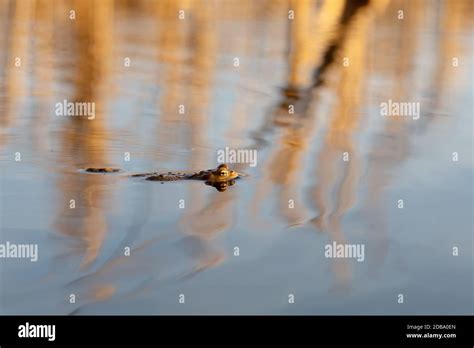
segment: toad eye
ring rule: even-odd
[[[227,171],[221,171],[220,174],[220,176],[227,176],[228,175]]]

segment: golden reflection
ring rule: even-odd
[[[290,47],[288,81],[284,91],[282,103],[271,111],[270,116],[263,127],[276,126],[281,126],[282,132],[277,147],[270,149],[268,164],[265,162],[263,169],[264,177],[258,184],[255,197],[251,204],[249,211],[256,217],[259,213],[262,203],[276,186],[278,193],[279,211],[287,220],[289,225],[294,225],[302,222],[306,213],[297,192],[303,176],[302,170],[302,160],[308,148],[308,144],[313,135],[314,121],[314,108],[312,104],[313,95],[310,89],[312,83],[311,74],[318,59],[323,54],[325,47],[323,43],[329,41],[334,35],[333,30],[339,16],[341,1],[335,1],[324,5],[318,18],[324,18],[324,21],[317,21],[312,11],[315,11],[314,2],[308,1],[291,1],[289,7],[297,13],[293,20],[289,21],[290,29]]]
[[[418,137],[422,135],[432,123],[441,121],[435,116],[445,116],[441,114],[436,114],[433,110],[442,110],[441,105],[445,96],[450,95],[445,91],[460,88],[452,80],[457,71],[452,64],[452,57],[465,57],[469,54],[460,48],[448,33],[461,32],[467,18],[465,9],[469,7],[468,2],[462,1],[443,2],[443,9],[440,21],[443,30],[437,32],[430,44],[437,44],[436,63],[429,67],[429,79],[419,82],[416,77],[422,75],[426,65],[415,63],[422,49],[417,44],[420,40],[420,28],[430,16],[426,16],[425,1],[404,2],[404,10],[412,14],[409,20],[402,27],[393,22],[392,32],[396,34],[397,45],[387,45],[383,47],[387,57],[385,62],[374,67],[377,71],[388,75],[382,92],[378,91],[377,96],[378,100],[386,100],[390,98],[398,100],[422,100],[424,111],[415,126],[410,122],[394,118],[388,118],[382,131],[378,134],[368,155],[370,169],[367,176],[368,196],[363,207],[366,217],[371,220],[368,232],[370,252],[372,257],[368,259],[370,275],[378,274],[388,252],[388,236],[387,207],[384,203],[386,189],[390,185],[397,167],[411,156],[411,148],[416,146]],[[430,103],[425,102],[424,94],[432,95]],[[387,70],[387,64],[396,68],[391,71]],[[436,26],[437,22],[430,25]],[[433,8],[429,11],[437,11]]]
[[[338,244],[348,243],[344,235],[341,225],[341,221],[345,213],[355,205],[360,173],[360,156],[354,143],[354,133],[359,126],[361,111],[359,110],[362,86],[364,86],[364,80],[367,58],[367,39],[373,21],[374,9],[369,6],[360,9],[342,30],[347,31],[339,36],[344,39],[340,46],[338,74],[338,84],[336,88],[337,98],[335,102],[336,106],[328,125],[327,135],[319,152],[318,165],[316,170],[317,184],[312,191],[313,198],[319,215],[311,220],[314,224],[318,231],[328,231],[331,244],[334,240]],[[336,287],[346,287],[350,279],[350,262],[346,259],[334,259],[333,267],[336,278]]]
[[[288,82],[289,88],[304,89],[310,87],[312,80],[312,73],[315,66],[319,66],[324,57],[321,53],[327,49],[334,39],[339,27],[339,19],[345,4],[345,0],[340,0],[326,1],[322,3],[320,8],[316,8],[314,1],[308,0],[291,0],[289,8],[295,11],[295,19],[290,22],[290,37],[293,47],[290,53],[289,64],[289,75]]]
[[[345,238],[340,225],[345,212],[354,205],[360,168],[359,157],[352,139],[352,133],[357,129],[359,122],[358,106],[366,61],[367,38],[375,13],[382,10],[387,2],[380,2],[376,5],[367,6],[367,2],[363,1],[347,3],[334,1],[323,6],[322,13],[324,19],[314,26],[317,42],[311,56],[307,48],[312,46],[313,26],[310,22],[311,16],[304,16],[293,22],[292,29],[288,87],[284,91],[283,100],[272,116],[275,125],[282,127],[280,146],[274,149],[274,154],[270,155],[268,165],[264,170],[267,174],[258,186],[256,196],[250,210],[257,215],[258,207],[276,183],[279,188],[278,198],[280,215],[286,217],[289,225],[301,224],[307,214],[298,193],[301,189],[302,178],[307,176],[303,171],[303,160],[310,148],[309,143],[315,135],[314,118],[316,110],[314,100],[320,99],[319,88],[324,87],[334,89],[338,98],[336,108],[330,116],[327,134],[320,149],[316,172],[317,184],[313,190],[313,198],[319,215],[311,220],[319,231],[328,231],[331,242],[344,243]],[[337,260],[333,263],[337,286],[345,286],[349,280],[350,274],[348,261]],[[337,76],[338,83],[324,81],[329,72]],[[341,165],[344,151],[351,158],[346,165]],[[349,57],[350,67],[342,63],[344,57]],[[307,12],[311,7],[305,2],[300,2],[300,6],[307,6]],[[290,206],[290,202],[296,203],[296,209]],[[290,107],[294,108],[294,114],[288,112]],[[308,81],[307,76],[312,76],[312,80]],[[335,192],[335,201],[331,199]]]
[[[32,94],[40,100],[37,104],[36,113],[31,125],[33,146],[41,153],[48,154],[48,140],[44,135],[47,131],[50,106],[54,104],[53,89],[52,85],[54,64],[52,58],[54,51],[53,52],[54,29],[53,2],[46,0],[38,0],[35,9],[35,21],[39,24],[35,29],[37,37],[35,44],[35,55],[34,59],[35,63],[32,67],[32,77],[35,82],[32,89]]]
[[[72,100],[80,102],[92,102],[96,104],[96,114],[93,120],[85,118],[69,118],[62,120],[65,124],[60,147],[60,158],[71,160],[71,166],[84,167],[107,163],[105,156],[107,145],[107,131],[104,125],[104,107],[107,96],[107,82],[108,66],[110,59],[112,34],[113,0],[106,0],[96,4],[92,0],[86,1],[74,1],[74,6],[77,14],[75,30],[70,33],[62,33],[63,40],[71,34],[75,37],[74,44],[76,63],[76,70],[70,78],[74,79],[76,88]],[[82,267],[86,268],[94,262],[99,254],[106,235],[107,225],[103,211],[103,195],[104,187],[100,183],[100,179],[88,175],[66,174],[58,180],[59,198],[65,204],[61,204],[55,224],[58,231],[79,241],[76,252],[83,254]],[[73,198],[77,203],[77,208],[71,210],[69,202]]]
[[[215,70],[217,47],[217,33],[215,29],[213,16],[215,8],[213,2],[191,2],[184,4],[184,9],[179,3],[165,2],[157,7],[158,12],[167,25],[160,28],[160,52],[168,52],[168,56],[161,60],[165,62],[165,70],[168,87],[162,99],[161,109],[165,111],[158,124],[158,136],[171,144],[184,144],[189,153],[188,160],[188,168],[197,169],[215,165],[209,159],[206,136],[209,125],[208,117],[211,82]],[[190,243],[200,244],[228,228],[232,220],[232,216],[225,202],[231,202],[228,197],[214,196],[207,204],[206,196],[210,193],[195,185],[189,185],[187,198],[188,206],[179,221],[180,228],[187,234],[196,237],[189,239]],[[200,270],[217,265],[224,260],[222,251],[210,247],[203,249],[206,253],[193,253],[192,256],[196,258],[195,270]],[[179,10],[183,10],[188,19],[184,25],[177,15]],[[225,191],[229,183],[225,187],[213,185],[219,191]],[[181,104],[185,107],[182,113],[178,113]],[[184,73],[186,66],[189,72]],[[170,26],[175,29],[170,31]],[[218,211],[216,215],[216,204]]]
[[[367,187],[368,197],[364,202],[363,210],[366,216],[370,216],[370,225],[367,232],[369,239],[368,252],[372,256],[368,258],[369,271],[371,275],[375,274],[385,259],[388,249],[387,213],[383,201],[384,191],[388,186],[396,167],[410,154],[409,140],[410,136],[409,123],[402,119],[393,117],[385,120],[383,130],[376,138],[374,144],[369,152],[368,159]],[[410,73],[415,55],[416,39],[416,29],[422,19],[420,9],[421,2],[404,2],[403,9],[411,14],[410,19],[402,25],[394,21],[390,22],[395,35],[396,45],[383,43],[380,49],[387,53],[387,59],[391,60],[389,65],[396,68],[388,72],[385,64],[376,63],[373,68],[377,71],[390,75],[392,83],[378,91],[376,96],[377,100],[384,101],[390,98],[397,100],[411,100],[413,84],[407,77]]]
[[[29,49],[31,45],[30,35],[31,31],[30,22],[34,15],[35,2],[31,1],[16,1],[14,2],[2,2],[1,9],[2,17],[6,21],[4,26],[6,30],[3,43],[4,47],[3,61],[2,62],[5,69],[2,73],[5,83],[0,83],[1,93],[6,95],[6,98],[2,99],[3,108],[0,125],[4,130],[14,126],[18,119],[18,115],[14,112],[17,110],[24,110],[21,104],[22,98],[28,96],[27,85],[27,81],[28,71],[31,65],[29,58]],[[0,139],[0,146],[5,145],[6,137],[2,136]]]
[[[410,158],[419,136],[448,111],[450,98],[466,86],[460,86],[472,49],[459,38],[464,32],[468,41],[472,30],[472,2],[459,0],[438,2],[432,7],[430,1],[301,0],[249,1],[167,0],[163,1],[93,0],[50,1],[46,0],[4,1],[0,1],[0,24],[5,33],[0,38],[0,62],[3,68],[0,89],[1,130],[0,147],[13,153],[22,144],[34,163],[54,176],[55,192],[48,198],[57,203],[53,226],[71,245],[72,253],[65,252],[63,257],[80,256],[80,272],[90,272],[66,285],[67,290],[76,289],[90,302],[105,301],[121,293],[120,283],[139,269],[152,278],[175,262],[151,264],[146,256],[154,242],[147,240],[134,249],[130,259],[116,252],[102,264],[96,265],[108,236],[117,180],[110,176],[79,175],[79,168],[113,165],[111,157],[119,152],[115,144],[134,145],[119,124],[124,110],[109,111],[108,105],[120,103],[117,89],[129,87],[118,85],[115,75],[144,76],[139,92],[138,104],[152,100],[151,139],[141,138],[144,119],[138,110],[128,128],[140,127],[135,136],[142,142],[134,158],[149,160],[160,169],[174,162],[192,171],[215,167],[215,149],[223,140],[235,149],[253,138],[253,148],[262,152],[255,175],[239,186],[251,188],[244,206],[254,228],[261,220],[272,224],[281,217],[285,226],[303,225],[324,233],[313,236],[328,244],[348,242],[343,222],[349,212],[361,204],[367,229],[369,271],[376,274],[387,255],[389,239],[386,193],[400,164]],[[230,182],[203,189],[202,183],[187,183],[184,189],[186,204],[177,224],[183,233],[174,246],[192,260],[184,279],[224,262],[228,253],[215,241],[236,224],[235,210],[241,189]],[[421,100],[427,113],[415,124],[400,118],[384,118],[363,108],[387,100]],[[161,206],[154,206],[151,190],[145,188],[130,228],[120,248],[131,243],[150,217],[162,215]],[[54,117],[53,103],[63,99],[95,103],[95,119]],[[350,262],[338,258],[331,264],[337,288],[348,286],[351,276]],[[121,44],[143,61],[125,72],[122,68]],[[142,20],[151,22],[138,37],[129,37],[127,28]],[[284,63],[283,69],[273,71],[268,62]],[[405,11],[406,19],[400,22],[395,16],[399,8]],[[269,204],[277,213],[269,217],[262,212]],[[235,55],[242,59],[238,70],[231,65]],[[452,58],[459,58],[459,69],[452,69]],[[239,172],[249,169],[245,164],[232,166]],[[114,16],[120,12],[127,21],[125,25]],[[296,11],[294,20],[287,19],[289,9]],[[77,13],[74,21],[69,18],[71,8]],[[263,125],[254,131],[256,117]],[[360,149],[368,138],[366,155]],[[270,105],[262,118],[258,111]],[[74,199],[76,207],[71,210],[69,200]],[[147,279],[136,288],[148,287]],[[178,18],[182,10],[187,20]],[[217,110],[222,100],[226,108]],[[144,91],[151,84],[156,90]],[[366,189],[367,197],[358,196]]]

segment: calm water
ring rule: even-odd
[[[39,261],[0,259],[0,312],[4,314],[419,314],[473,314],[473,173],[472,134],[473,48],[472,5],[471,1],[376,1],[367,5],[342,1],[190,1],[130,2],[122,1],[0,1],[0,44],[1,84],[0,97],[1,229],[0,242],[38,244]],[[114,175],[84,174],[79,169],[96,166],[115,166],[129,172],[209,169],[217,165],[217,151],[224,148],[258,150],[258,166],[232,165],[250,175],[222,193],[200,182],[179,182],[162,184]],[[325,245],[335,242],[365,244],[365,260],[325,258]],[[56,116],[55,104],[64,100],[95,102],[95,118]],[[380,104],[389,100],[420,103],[420,118],[380,115]],[[295,20],[288,20],[288,9],[295,10]],[[185,304],[178,303],[179,294],[185,294]],[[404,304],[397,303],[399,293],[404,295]],[[185,20],[178,19],[179,10],[184,10]],[[295,296],[295,303],[288,303],[288,294]],[[179,114],[179,105],[185,105],[185,114]],[[294,114],[288,114],[288,105],[294,105]],[[459,247],[459,256],[453,256],[453,247]]]

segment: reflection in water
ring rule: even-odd
[[[302,158],[308,150],[308,144],[315,134],[314,122],[315,106],[320,88],[337,88],[338,102],[329,125],[327,137],[320,150],[316,175],[319,184],[313,189],[315,206],[319,213],[318,217],[311,220],[320,231],[326,230],[330,231],[330,238],[338,243],[346,242],[340,226],[341,217],[354,203],[359,166],[357,153],[351,140],[351,134],[356,128],[358,121],[357,109],[359,88],[364,69],[367,32],[375,10],[380,11],[386,3],[382,2],[367,7],[367,1],[350,2],[336,1],[326,3],[320,14],[324,19],[315,29],[318,44],[310,56],[307,48],[311,48],[313,35],[312,16],[301,17],[293,22],[290,39],[294,46],[291,52],[290,77],[288,87],[283,90],[283,100],[275,110],[274,116],[275,124],[284,127],[282,134],[282,148],[276,150],[268,170],[269,180],[263,184],[266,188],[258,190],[260,197],[256,202],[263,202],[263,192],[271,188],[270,183],[276,183],[282,188],[279,199],[281,215],[286,217],[290,225],[301,224],[306,214],[299,206],[296,211],[287,203],[293,200],[302,201],[295,196],[301,181]],[[348,260],[335,260],[334,269],[339,285],[347,283],[349,275]],[[340,74],[339,84],[334,87],[323,83],[329,70],[334,75]],[[341,168],[337,168],[345,151],[351,160]],[[330,213],[331,195],[336,192],[335,209]],[[350,57],[350,69],[341,63],[342,57]],[[332,184],[337,177],[337,173],[342,176],[342,180],[333,184],[340,189],[334,189]],[[308,81],[304,78],[312,75],[314,81]],[[327,215],[330,217],[328,227],[326,221]],[[305,8],[305,13],[309,13],[311,8]],[[295,113],[288,112],[291,106]],[[298,78],[300,69],[303,76]],[[314,74],[308,73],[310,67]],[[302,1],[299,5],[308,5]]]
[[[339,57],[347,57],[347,64],[339,64],[339,84],[337,88],[337,106],[328,125],[328,132],[319,153],[317,172],[318,183],[314,188],[312,193],[315,205],[318,211],[318,216],[311,221],[319,231],[328,231],[332,242],[340,244],[348,243],[341,228],[341,221],[345,213],[355,205],[360,172],[360,157],[353,140],[354,134],[360,122],[359,116],[360,92],[363,81],[367,47],[367,37],[376,12],[383,8],[384,2],[372,3],[361,2],[359,7],[352,3],[345,7],[341,20],[339,43],[331,45],[332,56],[338,54],[337,49],[341,50]],[[337,286],[347,287],[350,276],[350,262],[346,259],[335,259],[334,264]],[[330,201],[333,194],[334,202]]]
[[[64,76],[73,80],[76,88],[72,98],[76,102],[94,102],[98,104],[94,122],[90,122],[86,119],[74,117],[65,119],[68,124],[65,128],[62,137],[60,158],[70,162],[71,168],[78,163],[84,163],[87,167],[99,163],[106,163],[105,154],[107,136],[104,125],[103,108],[105,101],[104,89],[107,82],[107,61],[109,60],[112,23],[112,1],[108,0],[95,7],[93,12],[88,10],[92,7],[92,1],[77,1],[77,9],[82,15],[78,16],[76,24],[77,31],[72,34],[76,37],[74,41],[78,53],[75,57],[77,70],[73,72],[74,76]],[[103,186],[98,184],[97,179],[90,176],[65,175],[58,183],[61,194],[60,199],[65,202],[75,198],[79,203],[77,209],[71,210],[69,203],[62,204],[58,214],[56,227],[59,232],[71,237],[80,241],[78,253],[84,254],[82,266],[86,267],[95,261],[100,251],[106,235],[107,227],[103,210]],[[73,217],[85,217],[79,221]]]
[[[4,147],[10,136],[5,130],[10,127],[14,127],[17,120],[13,115],[14,111],[25,112],[21,97],[27,95],[27,72],[30,65],[27,59],[20,59],[27,56],[29,45],[28,37],[30,32],[28,25],[29,21],[33,16],[33,2],[16,2],[13,6],[8,6],[4,3],[0,12],[2,16],[2,31],[5,32],[2,51],[5,51],[0,61],[2,65],[2,83],[0,84],[2,100],[2,114],[1,118],[2,134],[0,138],[0,146]],[[15,71],[13,67],[17,68],[21,71]],[[3,69],[8,66],[9,68]]]
[[[223,192],[226,191],[229,186],[231,186],[235,185],[236,181],[235,180],[231,180],[227,182],[210,182],[208,181],[204,183],[207,185],[212,186],[216,188],[219,192]]]
[[[472,6],[469,1],[386,1],[350,0],[318,1],[300,0],[278,1],[168,1],[74,0],[57,2],[36,0],[0,2],[0,26],[5,34],[0,40],[1,86],[0,95],[0,148],[9,156],[20,150],[23,164],[5,171],[5,199],[15,187],[31,185],[22,200],[34,195],[49,204],[41,214],[30,215],[36,229],[61,237],[55,245],[45,239],[43,247],[53,254],[44,282],[62,294],[76,293],[79,300],[74,306],[57,305],[57,311],[78,314],[114,299],[135,301],[140,298],[158,298],[171,284],[203,286],[203,279],[219,282],[235,278],[246,284],[246,276],[232,274],[227,267],[235,262],[231,250],[237,245],[245,249],[244,256],[253,257],[252,269],[265,264],[270,275],[282,272],[286,244],[301,243],[286,227],[321,232],[311,235],[312,255],[319,254],[325,244],[366,241],[369,275],[384,273],[391,242],[387,189],[397,190],[399,168],[418,158],[422,139],[437,143],[434,132],[440,123],[451,131],[455,96],[463,95],[472,66],[465,62],[453,73],[451,62],[454,56],[467,63],[472,47]],[[112,165],[139,173],[144,168],[197,170],[216,166],[216,151],[225,147],[258,149],[258,165],[243,182],[205,183],[219,192],[196,183],[162,185],[99,175],[79,175],[78,168]],[[397,117],[381,118],[377,106],[388,99],[420,101],[425,114],[416,123]],[[64,100],[95,103],[95,119],[54,116],[54,103]],[[331,277],[335,278],[329,289],[348,288],[357,283],[351,259],[331,259]],[[16,227],[19,211],[6,209],[5,227]],[[281,256],[269,262],[263,244]],[[232,164],[238,172],[250,170],[246,164]],[[401,22],[396,15],[403,8],[406,18]],[[355,234],[356,225],[366,229],[366,233]],[[254,231],[268,230],[272,232],[264,237]],[[294,19],[288,19],[288,10],[294,11]]]

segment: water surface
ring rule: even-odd
[[[472,314],[473,226],[472,128],[473,54],[472,3],[468,1],[254,1],[4,1],[0,2],[0,58],[2,83],[0,92],[1,210],[1,242],[39,244],[39,261],[0,259],[1,314]],[[114,166],[127,172],[185,170],[201,170],[216,167],[218,149],[257,149],[258,165],[234,164],[234,168],[250,175],[222,193],[200,182],[159,183],[127,178],[120,175],[92,175],[79,171],[85,167]],[[365,244],[365,261],[325,258],[324,247],[332,242]],[[95,118],[56,116],[55,104],[64,100],[95,102]],[[380,104],[389,100],[420,103],[420,118],[381,116]],[[178,11],[185,10],[185,20],[179,20]],[[288,10],[294,10],[295,19],[288,19]],[[180,293],[185,295],[185,304],[178,303]],[[453,247],[459,247],[459,256],[453,256]],[[398,294],[404,295],[404,304],[398,303]],[[75,9],[75,19],[70,19],[70,9]],[[296,303],[287,301],[291,293]]]

